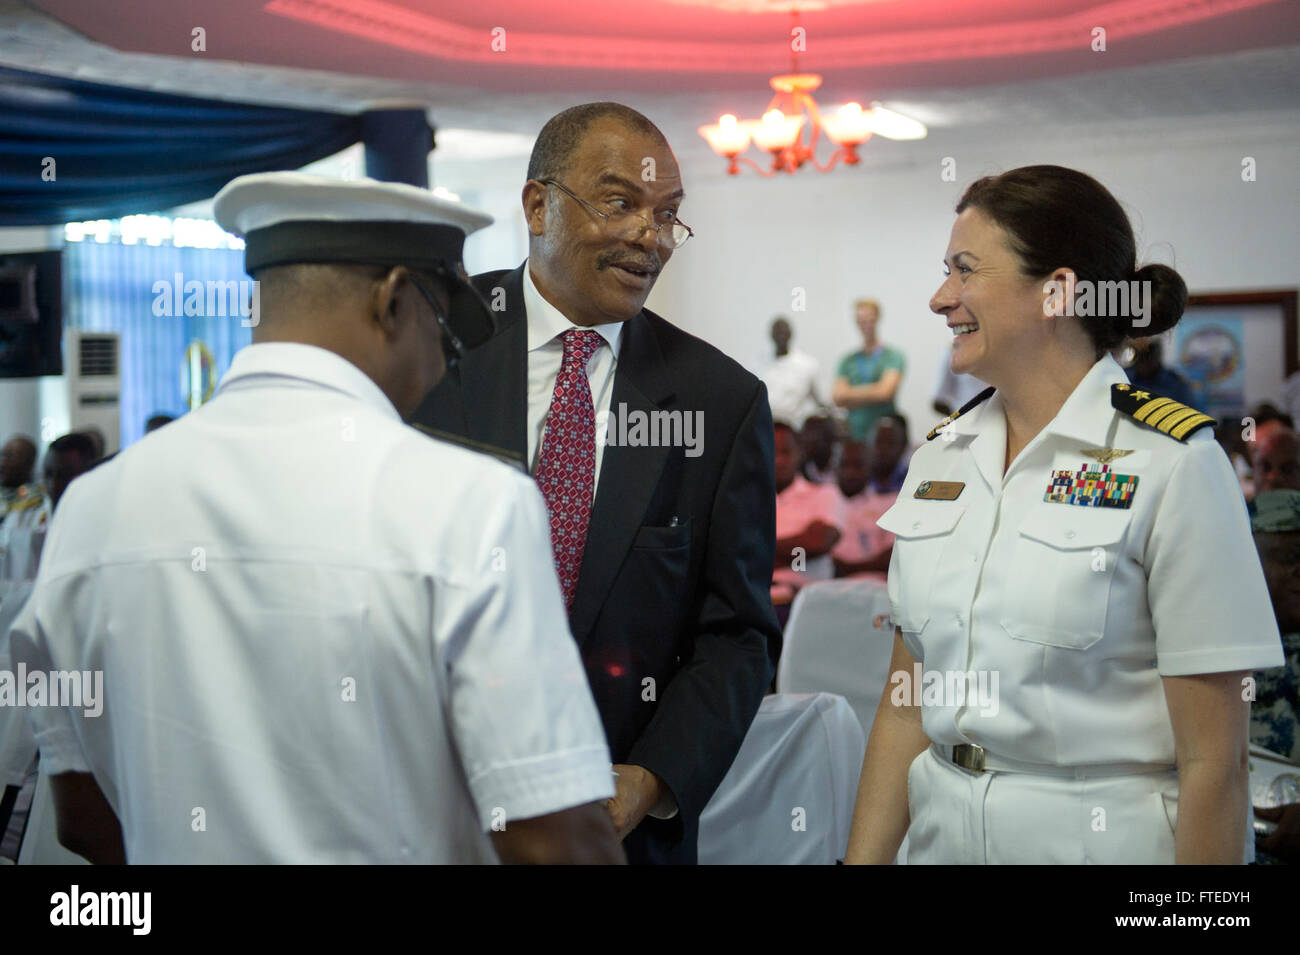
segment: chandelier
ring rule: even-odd
[[[848,102],[833,113],[823,114],[812,94],[824,81],[819,74],[797,72],[796,49],[792,42],[791,55],[792,73],[772,77],[768,82],[775,93],[759,120],[741,120],[729,113],[721,116],[717,124],[700,126],[698,130],[715,153],[729,160],[728,175],[738,175],[742,161],[765,177],[794,172],[809,162],[820,172],[829,172],[840,162],[855,166],[860,160],[856,149],[874,134],[897,140],[925,138],[928,129],[921,123],[875,103],[865,111],[858,102]],[[771,166],[767,169],[742,154],[752,142],[760,150],[772,154]],[[838,147],[824,164],[818,160],[816,153],[818,138],[823,135]],[[797,12],[793,34],[797,31]]]

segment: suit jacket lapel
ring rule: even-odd
[[[665,446],[625,447],[608,443],[604,451],[579,580],[570,616],[571,629],[580,645],[589,633],[641,524],[671,449]],[[609,432],[614,434],[619,419],[634,412],[649,413],[658,409],[674,394],[659,345],[645,314],[640,314],[626,323],[620,341],[609,418]]]
[[[523,295],[523,269],[526,264],[500,278],[498,283],[505,291],[505,310],[498,314],[499,331],[490,340],[467,354],[459,365],[468,437],[516,453],[528,468],[532,463],[527,461],[527,326]],[[481,289],[489,301],[493,301],[492,290]]]

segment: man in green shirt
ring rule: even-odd
[[[906,362],[900,350],[879,343],[876,332],[880,317],[880,306],[876,300],[863,298],[854,302],[856,323],[863,337],[863,348],[844,357],[839,364],[832,394],[833,404],[847,409],[850,434],[854,440],[864,441],[869,437],[876,422],[883,416],[896,413],[894,401]]]

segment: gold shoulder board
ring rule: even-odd
[[[1115,409],[1135,420],[1171,437],[1184,442],[1201,428],[1215,424],[1215,419],[1172,399],[1124,384],[1113,384],[1111,391],[1111,402]]]

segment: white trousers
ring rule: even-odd
[[[991,772],[976,775],[942,759],[931,746],[914,760],[908,771],[908,798],[911,822],[908,832],[908,864],[1173,864],[1178,794],[1177,772],[1082,778]]]

